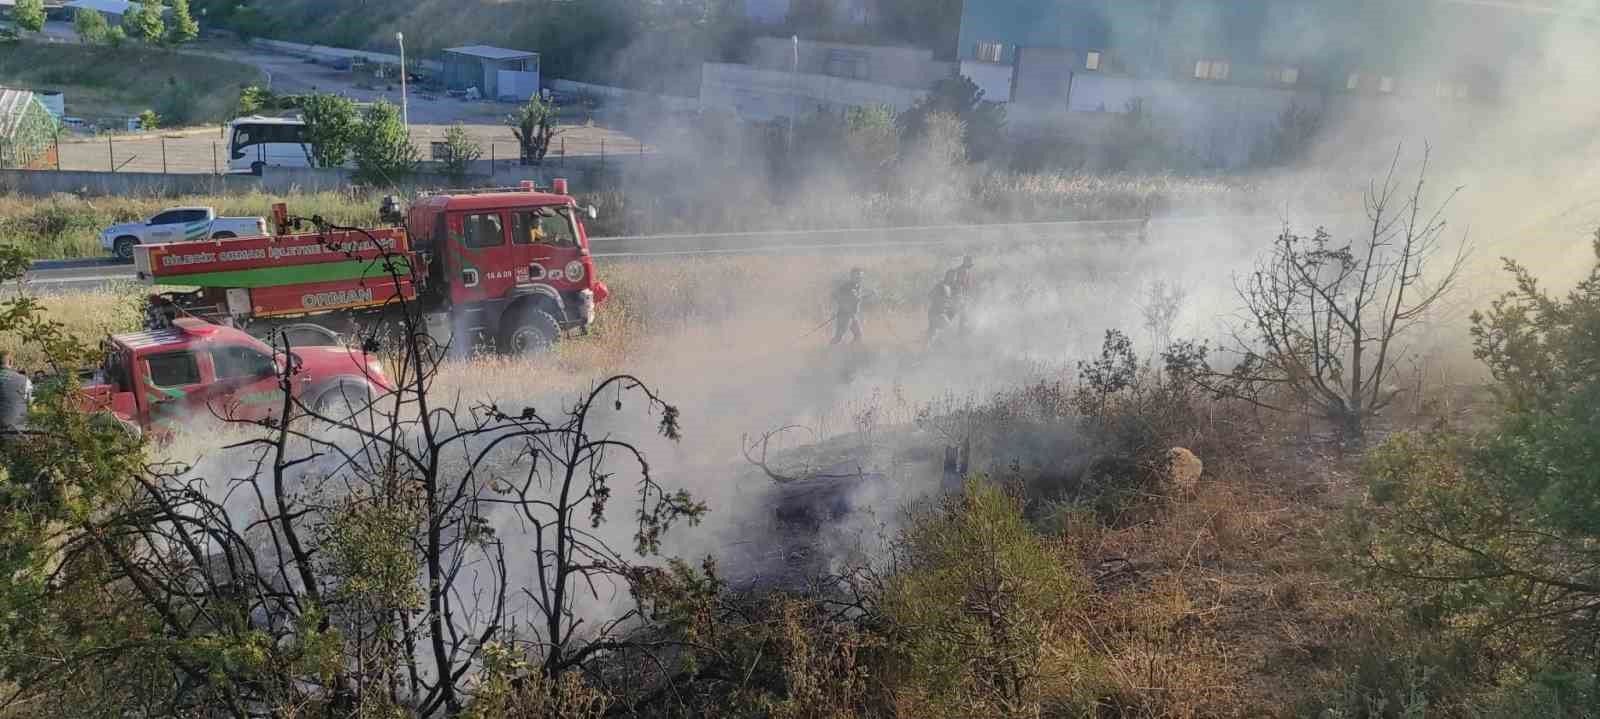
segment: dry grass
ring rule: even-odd
[[[1338,648],[1349,645],[1353,629],[1376,621],[1377,605],[1344,584],[1325,534],[1338,514],[1354,459],[1333,457],[1312,446],[1299,446],[1293,435],[1269,428],[1260,442],[1229,448],[1228,457],[1207,457],[1206,476],[1192,494],[1150,498],[1151,517],[1123,529],[1085,528],[1074,541],[1088,566],[1131,567],[1103,583],[1103,600],[1090,620],[1115,680],[1118,717],[1229,717],[1286,716],[1335,687],[1342,678],[1334,661]],[[1243,437],[1259,432],[1247,424],[1228,430]],[[1112,558],[1129,563],[1102,564]]]
[[[228,216],[270,216],[273,203],[288,202],[292,214],[307,217],[321,215],[332,222],[347,225],[373,226],[377,221],[378,200],[358,192],[277,195],[262,193],[215,196],[127,196],[84,198],[61,193],[44,199],[8,193],[0,186],[0,243],[17,245],[34,258],[72,258],[101,256],[107,253],[99,244],[98,233],[111,224],[144,219],[167,207],[190,205],[214,206],[220,214]]]
[[[165,49],[140,46],[132,43],[122,48],[88,47],[75,44],[23,42],[0,48],[0,86],[51,88],[65,93],[66,114],[90,119],[131,117],[151,108],[162,114],[182,113],[189,116],[175,119],[187,124],[226,119],[234,108],[241,87],[262,82],[261,72],[247,65],[214,58],[200,58]]]

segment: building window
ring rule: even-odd
[[[1272,70],[1273,80],[1279,84],[1289,86],[1298,85],[1300,71],[1298,67],[1292,66],[1282,66]]]
[[[1085,69],[1089,71],[1098,71],[1101,69],[1102,57],[1102,52],[1095,50],[1087,51],[1085,62]]]
[[[1002,61],[1003,52],[1005,47],[1003,43],[987,42],[979,42],[976,47],[976,59],[980,61],[998,63]]]
[[[1392,94],[1395,89],[1395,81],[1393,77],[1387,76],[1381,76],[1379,84],[1379,92],[1385,94]]]
[[[1201,60],[1196,62],[1194,74],[1195,79],[1219,81],[1229,80],[1231,72],[1231,64],[1225,60]]]
[[[1361,75],[1358,73],[1352,73],[1348,75],[1346,86],[1346,90],[1353,91],[1360,89],[1361,83]]]

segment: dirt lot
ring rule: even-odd
[[[63,139],[60,150],[62,170],[198,173],[226,170],[228,155],[223,127],[157,134]],[[369,77],[309,62],[298,57],[268,52],[236,44],[221,44],[212,42],[184,52],[191,55],[221,58],[258,67],[267,75],[271,89],[280,94],[294,94],[316,91],[343,94],[361,103],[384,99],[399,105],[401,97],[398,85],[379,84]],[[514,159],[518,152],[515,138],[503,119],[517,108],[514,104],[494,102],[467,102],[410,87],[408,109],[414,139],[424,159],[430,158],[430,142],[441,141],[448,126],[461,121],[483,147],[484,159]],[[587,125],[584,118],[575,114],[563,120],[569,125],[551,154],[584,157],[640,154],[640,142],[617,130]],[[63,40],[71,35],[71,27],[52,22],[45,33]]]

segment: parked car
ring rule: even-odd
[[[100,236],[102,247],[121,260],[132,261],[134,247],[141,244],[154,244],[268,235],[267,224],[263,217],[218,217],[212,207],[180,207],[166,209],[141,222],[117,224],[103,230]]]

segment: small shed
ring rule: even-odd
[[[32,91],[0,87],[0,168],[49,169],[55,165],[56,139],[59,128],[58,121]]]
[[[501,99],[517,102],[525,101],[539,91],[539,53],[486,46],[467,46],[448,49],[443,52],[444,81],[450,90],[464,90],[476,87],[484,98]]]

